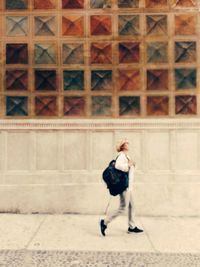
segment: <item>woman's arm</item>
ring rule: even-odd
[[[129,171],[129,165],[128,160],[124,153],[121,153],[118,157],[115,164],[115,168],[122,171],[127,172]]]

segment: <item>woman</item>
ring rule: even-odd
[[[127,206],[128,206],[128,233],[140,233],[144,231],[135,226],[133,215],[134,204],[133,203],[133,195],[132,190],[133,184],[134,172],[135,162],[132,161],[128,155],[129,147],[129,143],[127,139],[120,141],[116,148],[117,148],[118,156],[116,161],[115,168],[125,172],[129,172],[129,185],[127,189],[123,192],[120,195],[120,205],[118,209],[114,212],[110,214],[107,215],[105,219],[100,221],[100,227],[102,235],[105,236],[105,230],[106,230],[109,223],[118,216],[124,212]]]

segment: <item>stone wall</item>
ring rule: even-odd
[[[52,212],[59,213],[68,212],[90,214],[102,213],[106,206],[109,196],[101,178],[102,171],[115,155],[115,144],[118,139],[126,136],[130,141],[130,154],[138,164],[135,175],[134,191],[137,215],[200,215],[200,179],[200,121],[196,119],[178,120],[171,119],[163,120],[145,119],[143,120],[60,120],[39,120],[8,120],[0,121],[0,212]],[[118,202],[118,198],[112,198],[113,206]]]

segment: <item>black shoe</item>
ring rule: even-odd
[[[105,231],[107,227],[104,223],[104,220],[101,220],[100,223],[100,227],[101,233],[104,237],[105,235]]]
[[[128,233],[142,233],[143,231],[143,230],[136,227],[132,229],[132,228],[129,227],[128,229]]]

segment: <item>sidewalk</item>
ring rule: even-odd
[[[25,252],[32,251],[58,251],[103,252],[119,252],[144,253],[177,253],[194,253],[200,256],[200,217],[137,217],[136,224],[144,229],[144,233],[140,234],[127,234],[127,218],[124,216],[119,217],[108,226],[106,238],[100,235],[99,226],[99,221],[102,216],[80,215],[48,215],[44,214],[36,215],[0,214],[0,248],[1,252],[0,263],[2,263],[2,251],[11,252],[21,251]],[[190,266],[200,266],[200,258],[199,256],[197,265]],[[112,265],[96,265],[94,266],[113,266]],[[149,265],[137,265],[140,266],[151,266]],[[7,265],[0,265],[1,266],[9,266]]]

